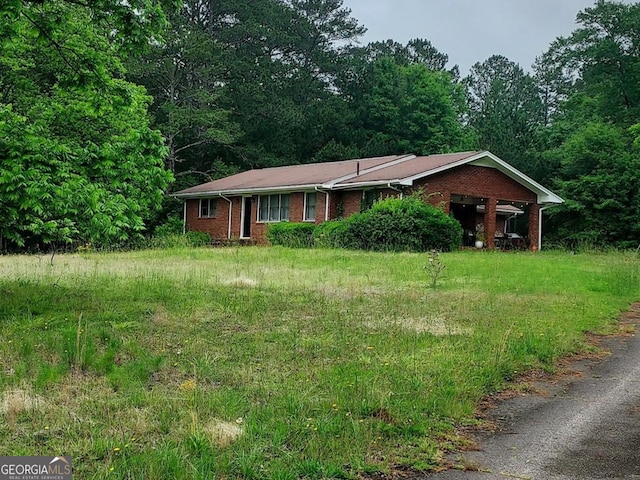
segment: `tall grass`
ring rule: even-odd
[[[444,449],[456,441],[454,426],[474,421],[475,404],[486,394],[499,389],[517,373],[532,368],[552,369],[558,357],[587,348],[583,332],[612,330],[619,312],[639,296],[640,261],[636,255],[623,253],[594,254],[457,252],[439,256],[447,268],[434,289],[424,267],[428,255],[264,248],[232,248],[224,249],[188,249],[60,256],[54,266],[35,256],[0,256],[0,320],[4,328],[0,349],[0,408],[8,422],[0,422],[0,455],[71,454],[79,478],[345,478],[368,472],[387,471],[398,466],[427,470],[437,464]]]

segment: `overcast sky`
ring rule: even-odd
[[[459,64],[462,76],[467,74],[470,67],[477,62],[482,62],[494,54],[503,55],[529,71],[536,57],[544,52],[556,37],[569,35],[576,28],[575,17],[580,10],[594,5],[594,0],[344,0],[343,6],[352,9],[352,16],[369,30],[360,42],[364,44],[374,41],[392,39],[404,44],[415,37],[429,40],[441,52],[449,55],[449,66]],[[631,0],[625,0],[625,3],[635,3]]]

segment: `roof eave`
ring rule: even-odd
[[[564,199],[555,194],[552,193],[551,195],[538,195],[538,204],[542,205],[546,205],[550,206],[557,205],[564,203]]]
[[[199,192],[189,192],[183,193],[179,192],[169,195],[175,198],[191,199],[204,198],[215,196],[231,196],[254,195],[264,193],[276,193],[274,192],[289,193],[299,191],[312,190],[323,187],[323,184],[314,184],[294,185],[270,187],[261,187],[240,189],[220,190],[214,190]]]
[[[526,175],[502,160],[490,152],[486,151],[482,152],[482,156],[490,158],[494,161],[501,167],[500,170],[514,180],[524,185],[537,194],[538,204],[544,205],[557,204],[563,204],[565,200]]]
[[[537,195],[538,204],[544,205],[551,204],[560,204],[565,203],[563,199],[523,173],[519,171],[496,156],[488,151],[482,151],[460,160],[425,172],[401,179],[399,182],[401,186],[413,186],[415,181],[426,177],[431,176],[456,167],[478,161],[484,158],[489,158],[498,165],[498,169],[517,182],[526,187]]]

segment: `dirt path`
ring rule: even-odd
[[[495,433],[474,433],[479,451],[464,452],[452,456],[451,460],[460,467],[467,467],[467,471],[452,470],[426,477],[430,480],[520,479],[553,480],[640,479],[640,333],[599,338],[600,346],[611,353],[603,359],[582,359],[570,363],[568,372],[556,378],[533,382],[534,389],[542,394],[520,395],[500,402],[486,414],[488,420],[497,426]],[[631,327],[640,325],[640,304],[635,304],[621,321]]]

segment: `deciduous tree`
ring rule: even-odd
[[[162,167],[166,152],[161,135],[148,127],[147,108],[150,99],[141,88],[122,80],[123,68],[118,56],[120,48],[103,28],[93,22],[93,11],[88,8],[52,0],[39,5],[16,2],[10,16],[1,16],[0,27],[12,32],[0,41],[0,235],[18,245],[29,243],[50,244],[69,242],[74,240],[107,244],[126,241],[143,231],[145,221],[160,202],[171,176]]]

